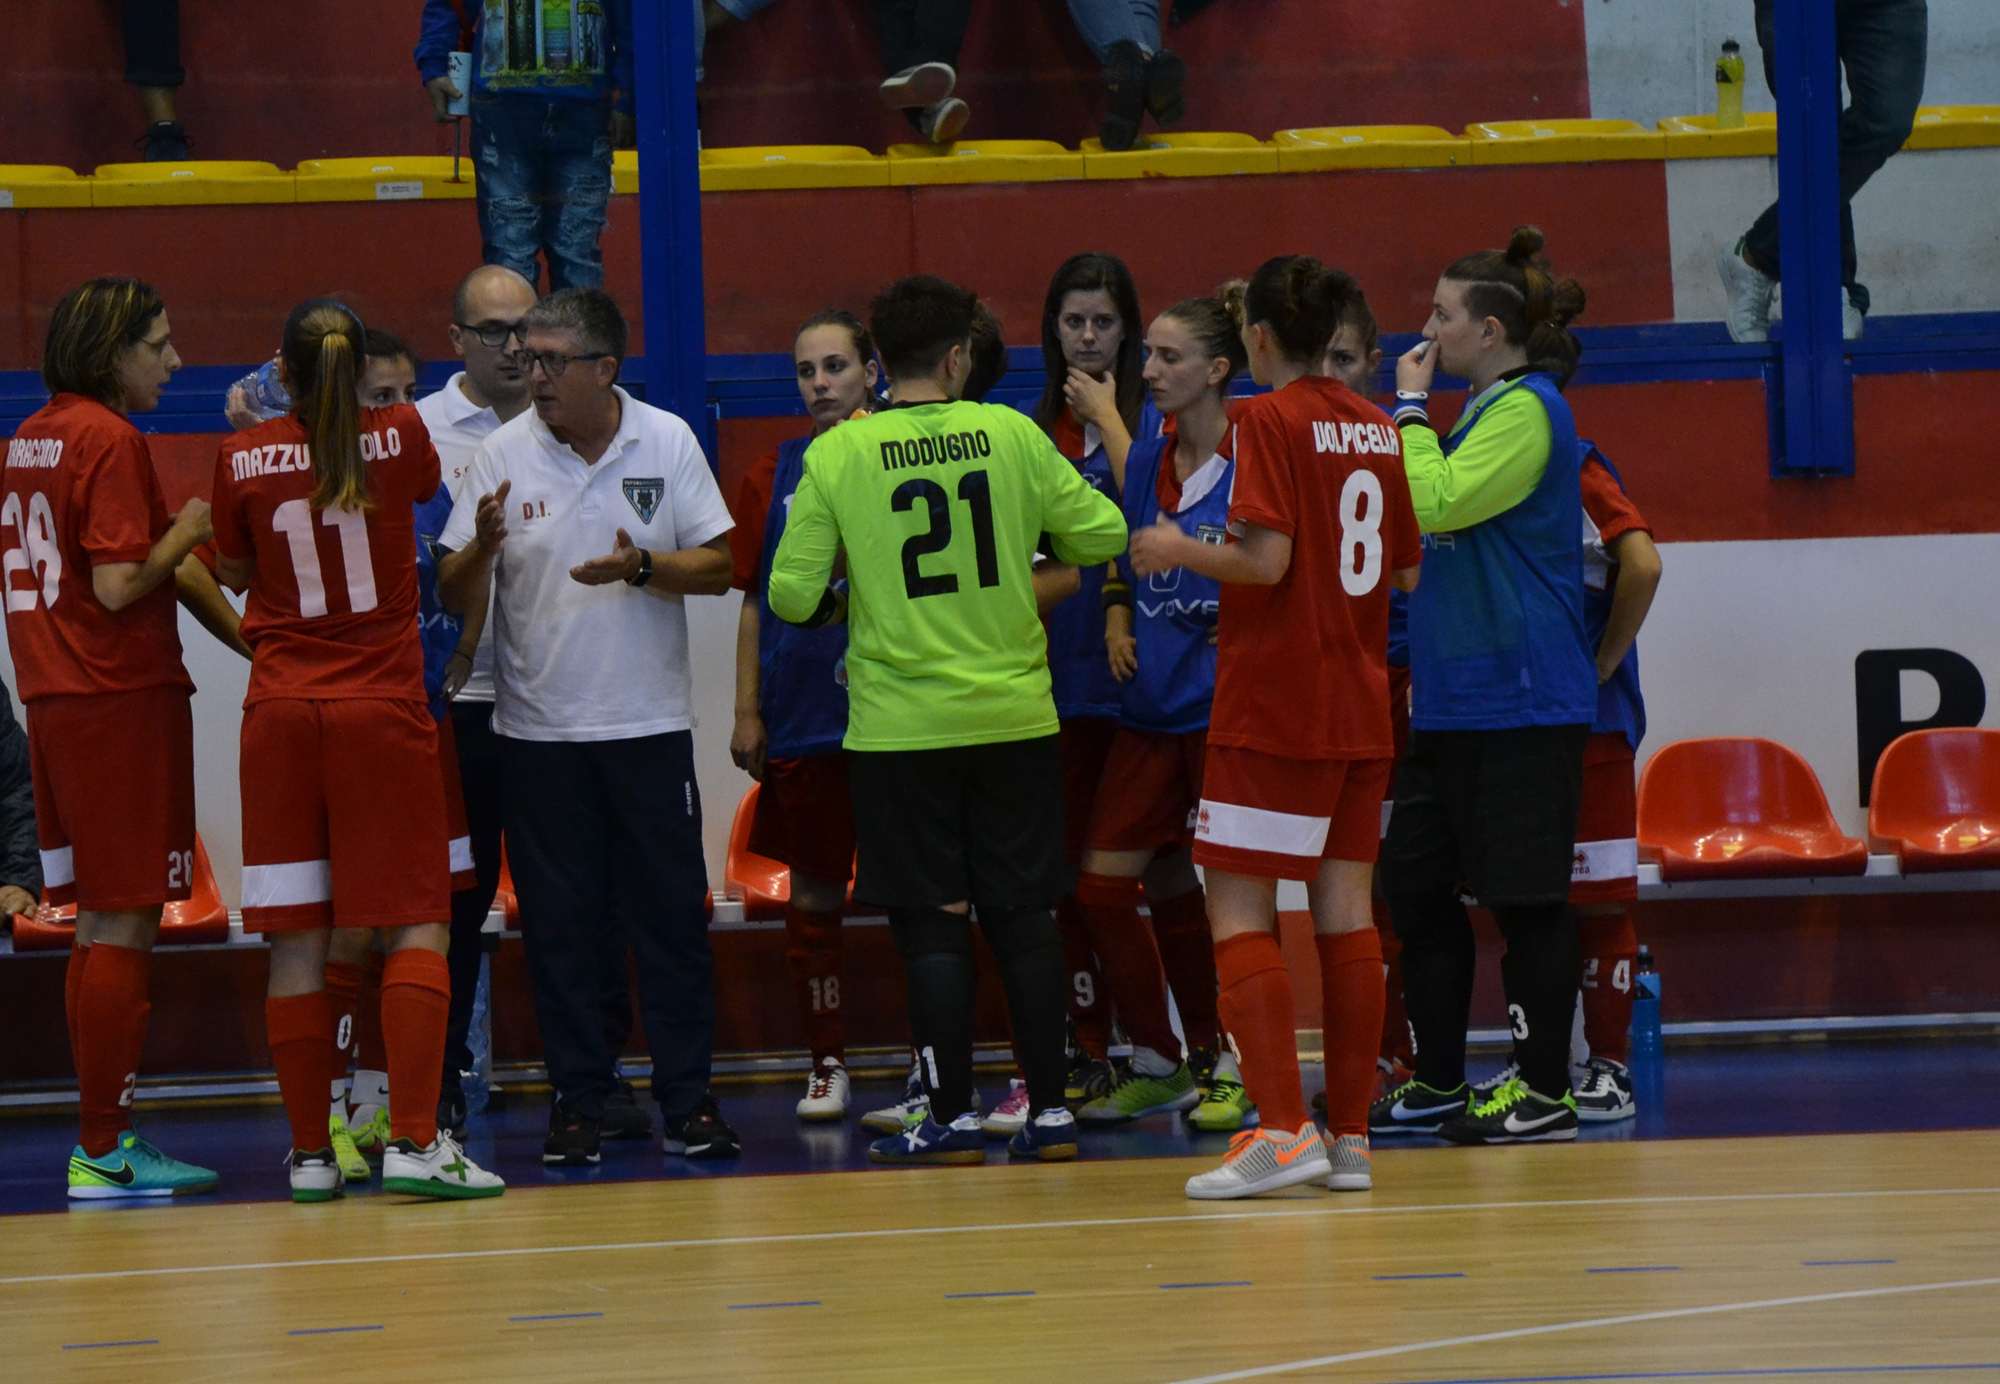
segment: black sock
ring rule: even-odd
[[[891,926],[906,966],[911,1028],[933,1119],[944,1125],[973,1108],[972,1037],[975,981],[970,939],[970,922],[966,915],[935,909],[892,909]]]
[[[1568,1068],[1580,951],[1576,916],[1565,903],[1556,904],[1496,907],[1494,911],[1507,944],[1502,963],[1503,983],[1516,1034],[1515,1051],[1523,1079],[1535,1093],[1557,1100],[1570,1090]]]
[[[1406,1007],[1415,1040],[1415,1079],[1439,1091],[1451,1091],[1465,1083],[1465,1042],[1476,963],[1476,945],[1465,907],[1453,890],[1393,893],[1387,897],[1392,921],[1402,944],[1402,966]]]
[[[1063,1105],[1067,1073],[1065,1030],[1068,998],[1067,973],[1060,937],[1049,908],[1013,910],[980,910],[980,921],[997,959],[1007,997],[1017,1060],[1027,1081],[1031,1107],[1036,1112]]]

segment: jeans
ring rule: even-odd
[[[1921,100],[1926,71],[1928,24],[1927,0],[1835,0],[1836,49],[1851,97],[1839,120],[1840,224],[1843,282],[1857,310],[1868,311],[1869,291],[1857,281],[1858,262],[1851,207],[1852,197],[1908,138]],[[1779,212],[1775,202],[1763,212],[1745,235],[1745,247],[1758,267],[1775,277],[1779,271]],[[1767,83],[1776,88],[1776,41],[1773,0],[1756,0],[1755,21]]]
[[[1161,48],[1160,0],[1068,0],[1068,6],[1080,35],[1100,61],[1105,61],[1112,46],[1120,42],[1131,42],[1149,54]]]
[[[956,65],[970,16],[971,0],[874,0],[873,6],[884,73],[891,75],[926,62],[936,61]]]
[[[484,262],[512,268],[533,284],[539,283],[538,250],[548,261],[550,289],[602,286],[601,236],[612,186],[609,105],[598,102],[561,100],[523,94],[476,96],[471,103],[472,137],[476,160],[476,193]]]
[[[180,60],[179,0],[124,0],[122,17],[126,62],[125,81],[132,85],[148,88],[177,88],[184,84],[185,73]]]
[[[746,21],[774,4],[777,0],[712,0],[715,4],[738,22]],[[704,51],[706,26],[704,17],[705,5],[704,0],[692,0],[697,61],[697,82],[703,78],[702,56]]]
[[[616,1053],[605,1026],[608,968],[630,951],[639,989],[642,1023],[653,1064],[653,1091],[668,1121],[690,1115],[708,1090],[714,1027],[713,970],[705,910],[707,882],[690,732],[683,731],[633,739],[596,742],[539,742],[500,737],[506,841],[518,897],[544,1055],[550,1078],[563,1105],[589,1118],[602,1118]]]

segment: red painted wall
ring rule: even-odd
[[[1427,7],[1331,4],[1329,0],[1221,0],[1166,38],[1190,63],[1188,128],[1252,131],[1335,123],[1434,123],[1455,129],[1480,119],[1589,115],[1582,5],[1572,0],[1510,0],[1498,35],[1465,0]],[[411,61],[420,0],[366,0],[273,6],[184,2],[182,113],[202,158],[266,159],[287,167],[309,157],[449,152],[450,138],[433,123]],[[702,99],[705,143],[711,146],[810,142],[883,145],[911,137],[901,119],[881,109],[873,90],[882,75],[864,0],[785,4],[712,42]],[[131,142],[142,127],[134,98],[124,86],[118,0],[85,0],[73,5],[28,4],[14,25],[0,95],[0,162],[58,163],[82,169],[134,157]],[[974,135],[1076,140],[1095,132],[1100,82],[1061,0],[1008,0],[977,6],[961,59],[961,92],[974,105]]]

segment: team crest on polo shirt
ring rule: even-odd
[[[622,483],[623,492],[642,524],[650,524],[664,496],[665,481],[663,477],[626,478]]]
[[[1200,542],[1218,546],[1226,544],[1227,538],[1227,530],[1225,526],[1208,524],[1198,524],[1195,535]]]

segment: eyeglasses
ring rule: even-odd
[[[612,358],[610,354],[602,352],[570,354],[555,352],[537,352],[523,349],[514,354],[524,370],[531,370],[538,365],[551,380],[562,378],[571,362],[592,361]]]
[[[518,322],[499,323],[493,322],[476,325],[457,321],[456,325],[463,331],[471,333],[488,349],[501,349],[510,337],[518,333]]]

